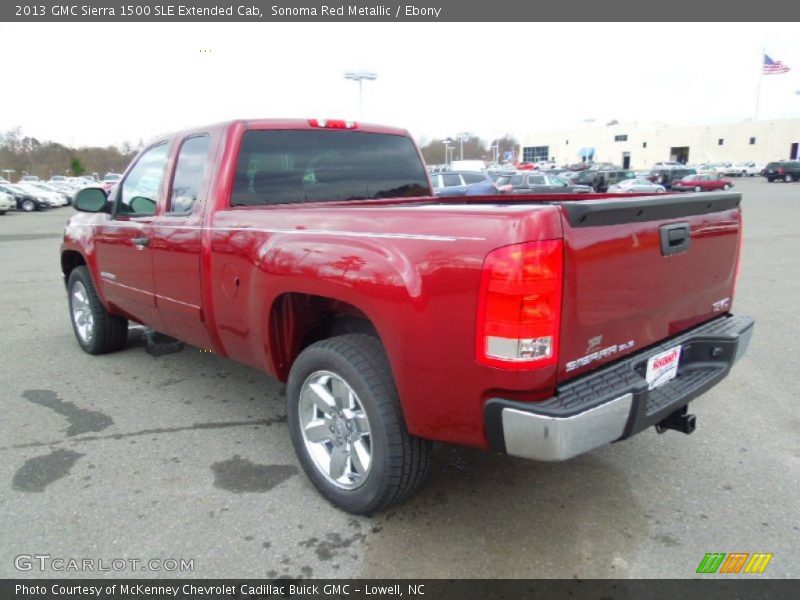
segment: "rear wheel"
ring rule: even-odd
[[[730,189],[730,185],[728,184],[724,184],[723,186],[723,190],[728,191]]]
[[[702,192],[702,188],[699,186],[695,186],[694,191],[697,192]]]
[[[788,183],[792,182],[793,180],[793,176],[790,174],[786,174],[784,177],[784,181]]]
[[[70,274],[68,281],[68,301],[73,329],[77,340],[82,349],[90,354],[99,354],[111,352],[121,349],[125,344],[127,340],[128,323],[126,319],[112,315],[106,311],[97,294],[87,267],[81,266],[74,269]]]
[[[292,366],[287,387],[287,412],[291,438],[298,457],[307,475],[324,497],[343,510],[359,514],[375,512],[401,501],[417,490],[426,478],[430,462],[431,442],[410,435],[406,427],[387,357],[379,340],[364,334],[347,334],[318,342],[305,349]]]

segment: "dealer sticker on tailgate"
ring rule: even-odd
[[[653,356],[647,362],[646,378],[650,390],[664,385],[676,377],[681,351],[681,346],[676,346],[666,351]]]

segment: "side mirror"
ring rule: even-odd
[[[80,190],[75,196],[73,204],[75,209],[79,211],[95,213],[106,211],[107,203],[107,197],[105,191],[99,188],[88,187]]]

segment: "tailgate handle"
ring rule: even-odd
[[[661,251],[663,256],[668,256],[684,252],[688,250],[690,241],[689,227],[689,223],[674,223],[667,225],[663,225],[660,229]]]

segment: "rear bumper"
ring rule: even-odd
[[[660,422],[721,381],[747,350],[755,322],[749,317],[732,315],[713,320],[593,372],[566,383],[559,388],[555,396],[542,402],[526,403],[497,398],[490,399],[485,406],[484,415],[487,436],[492,450],[535,460],[554,461],[565,460],[607,444],[624,439]],[[648,358],[677,345],[682,347],[677,377],[664,386],[649,391],[644,375]]]

